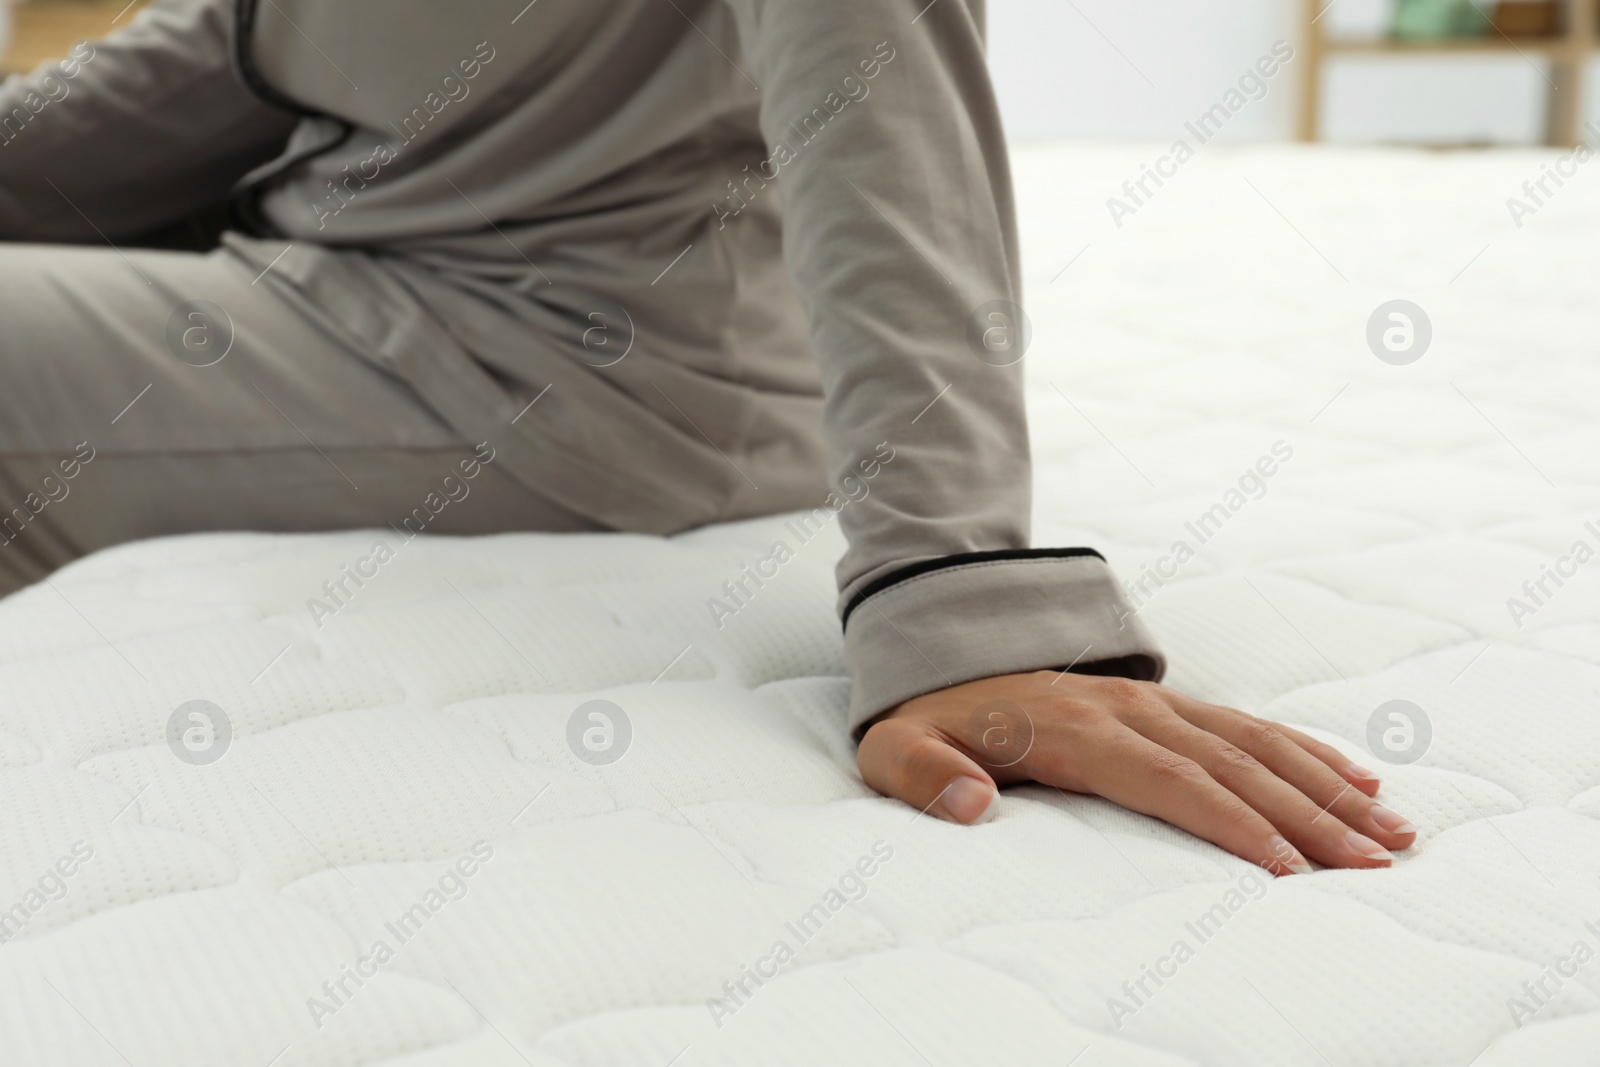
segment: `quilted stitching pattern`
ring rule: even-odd
[[[1366,723],[1384,701],[1410,699],[1428,713],[1434,737],[1420,761],[1384,770],[1384,798],[1421,827],[1420,843],[1388,872],[1326,872],[1268,883],[1221,851],[1114,805],[1037,786],[1008,791],[999,820],[975,829],[951,827],[870,794],[854,773],[830,572],[837,532],[808,546],[719,630],[704,602],[783,534],[779,520],[718,526],[676,538],[515,536],[417,541],[320,628],[304,605],[373,535],[183,537],[103,552],[0,604],[0,905],[24,908],[0,954],[0,1061],[9,1064],[383,1065],[395,1067],[997,1062],[1111,1064],[1587,1064],[1600,1044],[1600,962],[1572,962],[1578,942],[1600,952],[1600,640],[1595,573],[1581,572],[1518,628],[1504,603],[1600,518],[1593,297],[1600,194],[1575,182],[1522,231],[1511,228],[1502,204],[1544,156],[1264,150],[1204,153],[1119,231],[1101,206],[1143,159],[1138,150],[1034,147],[1017,153],[1035,337],[1028,361],[1037,458],[1038,544],[1094,544],[1135,581],[1278,440],[1295,453],[1142,608],[1171,657],[1174,686],[1305,727],[1367,763]],[[1410,367],[1380,363],[1362,340],[1371,309],[1399,295],[1424,305],[1435,326],[1433,349]],[[172,710],[199,698],[223,708],[234,735],[221,760],[198,767],[175,758],[165,738]],[[626,709],[632,746],[609,766],[581,761],[566,740],[573,709],[597,697]],[[749,976],[782,940],[794,953],[757,985]],[[1193,953],[1158,983],[1147,975],[1182,940]],[[720,1017],[706,1006],[742,980],[752,994]],[[93,854],[53,877],[79,841]],[[829,890],[861,898],[832,910]]]

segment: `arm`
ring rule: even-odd
[[[1377,783],[1330,748],[1232,711],[1199,704],[1156,684],[1164,660],[1101,557],[1087,549],[1030,551],[1031,475],[1013,305],[1021,289],[1006,148],[985,64],[981,0],[860,0],[831,6],[800,0],[731,0],[760,97],[760,125],[781,174],[785,257],[806,311],[825,392],[824,422],[834,484],[850,488],[884,442],[896,457],[839,516],[850,545],[838,570],[846,659],[854,680],[850,726],[863,736],[858,758],[865,779],[877,789],[961,823],[983,817],[999,784],[1030,779],[1102,796],[1169,820],[1274,870],[1304,869],[1297,848],[1329,865],[1377,866],[1388,857],[1365,833],[1398,848],[1410,839],[1383,826],[1388,814],[1368,799]],[[802,126],[818,110],[819,135],[800,143]]]
[[[44,241],[120,240],[158,227],[221,201],[235,180],[254,165],[274,155],[294,125],[295,117],[264,105],[249,93],[233,72],[228,45],[232,5],[225,0],[156,3],[104,41],[79,43],[65,58],[0,83],[0,239]]]
[[[857,730],[905,699],[998,673],[1113,661],[1120,672],[1151,679],[1161,673],[1161,656],[1136,616],[1119,621],[1120,592],[1103,558],[1086,549],[1029,555],[1032,483],[1020,360],[973,345],[968,328],[990,304],[1021,299],[1007,153],[985,65],[979,2],[940,0],[912,23],[928,0],[859,0],[824,6],[797,0],[745,0],[740,34],[761,91],[760,123],[780,163],[785,257],[806,310],[825,393],[824,435],[830,446],[830,482],[848,488],[862,477],[861,463],[893,452],[865,495],[839,513],[850,546],[837,569],[847,657],[855,682],[850,725]],[[809,143],[799,130],[824,126]]]

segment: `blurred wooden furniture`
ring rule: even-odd
[[[78,41],[99,38],[126,23],[145,0],[102,2],[37,2],[15,4],[12,9],[14,29],[11,45],[0,67],[0,75],[30,71],[40,63],[62,56]]]
[[[1598,49],[1596,0],[1562,0],[1562,32],[1547,37],[1512,37],[1491,29],[1489,36],[1424,42],[1383,39],[1343,39],[1326,37],[1320,18],[1337,0],[1304,0],[1304,22],[1298,138],[1309,143],[1320,138],[1323,81],[1328,58],[1343,55],[1432,56],[1445,55],[1520,55],[1534,63],[1544,63],[1549,84],[1544,140],[1550,146],[1574,146],[1580,139],[1584,95],[1584,72],[1588,59]]]
[[[1562,26],[1562,0],[1515,0],[1496,4],[1491,24],[1495,30],[1514,39],[1531,36],[1544,37],[1560,35]]]

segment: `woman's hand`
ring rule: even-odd
[[[937,691],[902,703],[868,730],[858,749],[858,768],[872,788],[953,822],[973,823],[992,813],[998,785],[1029,781],[1099,796],[1173,824],[1275,873],[1310,873],[1304,856],[1330,867],[1375,868],[1391,863],[1389,850],[1410,847],[1416,829],[1401,816],[1374,802],[1379,779],[1328,746],[1298,731],[1228,708],[1196,701],[1162,685],[1111,677],[1041,671],[992,677]]]

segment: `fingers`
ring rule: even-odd
[[[857,752],[863,778],[875,789],[937,817],[961,823],[987,820],[997,808],[996,781],[1034,780],[1077,792],[1091,793],[1168,822],[1278,874],[1310,872],[1307,857],[1332,867],[1384,868],[1393,861],[1388,849],[1409,848],[1417,832],[1403,817],[1374,802],[1378,779],[1329,746],[1298,731],[1224,707],[1195,701],[1165,687],[1118,678],[1074,677],[1058,691],[1054,686],[1062,677],[1029,672],[962,684],[907,701],[868,731]]]
[[[1286,735],[1300,747],[1325,764],[1343,779],[1368,796],[1374,796],[1379,789],[1380,779],[1376,773],[1351,761],[1336,748],[1291,727],[1242,712],[1235,709],[1194,699],[1162,685],[1161,691],[1165,699],[1191,722],[1198,722],[1193,712],[1226,713],[1269,726]]]
[[[1367,796],[1376,796],[1381,780],[1376,773],[1352,761],[1336,748],[1291,727],[1240,712],[1235,712],[1244,718],[1273,728],[1330,768],[1335,773]],[[1230,711],[1234,710],[1214,705],[1202,705],[1215,711]]]
[[[889,717],[872,726],[863,738],[858,750],[858,766],[867,784],[880,793],[899,799],[922,811],[953,822],[968,824],[990,820],[998,808],[998,794],[994,781],[976,762],[944,741],[933,729],[918,720]]]
[[[1282,724],[1274,723],[1251,716],[1245,717],[1271,726],[1286,735],[1300,747],[1318,759],[1358,790],[1370,797],[1377,794],[1380,784],[1380,778],[1376,773],[1351,761],[1337,749],[1298,730]]]
[[[1360,833],[1308,797],[1306,793],[1275,773],[1249,752],[1163,708],[1156,712],[1136,717],[1128,724],[1157,744],[1196,762],[1219,784],[1265,818],[1302,853],[1327,866],[1351,868],[1386,866],[1391,860],[1390,854],[1378,843]],[[1318,772],[1337,784],[1327,792],[1330,799],[1346,794],[1356,796],[1352,788],[1286,738],[1280,740],[1295,751],[1299,759],[1315,765]]]
[[[1163,820],[1207,840],[1275,874],[1310,873],[1310,866],[1265,817],[1216,781],[1195,761],[1180,755],[1119,723],[1098,732],[1075,757],[1075,773],[1083,776],[1093,792],[1123,806]]]
[[[1375,802],[1353,782],[1335,772],[1335,764],[1307,744],[1336,753],[1337,764],[1349,764],[1337,751],[1301,733],[1225,708],[1181,699],[1174,702],[1175,710],[1189,723],[1222,739],[1257,760],[1265,769],[1309,798],[1320,810],[1316,823],[1326,822],[1330,816],[1386,849],[1408,849],[1415,841],[1416,829],[1402,816]],[[1358,851],[1368,848],[1364,843],[1351,841],[1348,846]]]

